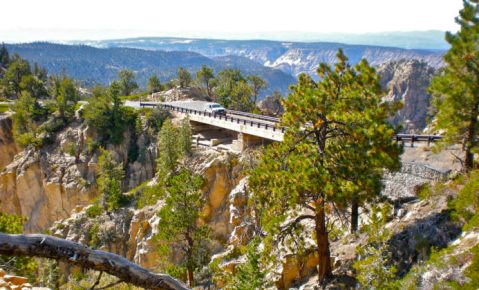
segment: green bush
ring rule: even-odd
[[[8,256],[0,255],[0,265],[2,265],[3,269],[9,272],[28,277],[32,281],[37,281],[36,272],[38,268],[38,264],[35,260],[31,258],[21,257],[12,257]],[[10,234],[19,234],[23,232],[23,224],[24,220],[22,217],[14,215],[10,215],[0,211],[0,232]]]
[[[139,195],[137,199],[137,207],[140,209],[146,206],[153,205],[161,198],[165,196],[165,191],[162,185],[156,185],[154,186],[149,186],[144,188]]]
[[[86,209],[86,215],[90,218],[94,218],[101,215],[103,212],[104,211],[102,207],[98,203],[94,203],[94,204]]]
[[[9,109],[9,105],[7,104],[0,104],[0,113],[4,113],[8,111]]]

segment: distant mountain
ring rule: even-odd
[[[352,63],[358,62],[362,58],[366,58],[372,65],[379,65],[383,63],[405,59],[409,60],[413,59],[425,61],[431,66],[436,68],[443,65],[442,55],[443,51],[437,50],[405,49],[401,48],[365,45],[353,45],[337,43],[317,42],[313,43],[303,42],[286,42],[258,40],[222,40],[175,38],[133,38],[129,39],[90,41],[81,43],[103,48],[122,47],[136,48],[150,50],[179,51],[197,52],[208,57],[220,57],[232,55],[245,57],[265,66],[278,69],[295,76],[303,72],[314,75],[319,63],[324,62],[331,64],[336,60],[335,56],[338,48],[343,48]]]
[[[239,68],[245,75],[258,74],[268,82],[268,88],[262,93],[262,97],[278,89],[284,96],[287,92],[288,86],[296,82],[295,78],[279,70],[263,66],[247,58],[236,56],[210,58],[194,52],[180,51],[157,51],[126,48],[107,48],[103,49],[82,45],[66,45],[47,43],[31,43],[27,44],[11,44],[6,47],[13,53],[17,53],[31,62],[35,62],[46,68],[50,73],[55,74],[64,72],[88,86],[96,84],[107,84],[116,79],[118,71],[125,68],[133,70],[140,85],[145,88],[148,78],[154,73],[164,82],[176,77],[177,69],[181,66],[187,68],[190,72],[194,73],[204,64],[214,68],[216,72],[226,68]]]

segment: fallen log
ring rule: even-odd
[[[78,243],[46,235],[38,234],[26,234],[17,235],[0,233],[0,254],[10,256],[24,256],[48,258],[89,269],[108,273],[119,278],[121,281],[129,283],[148,289],[169,290],[188,289],[185,284],[166,274],[156,274],[145,269],[118,255],[104,251],[94,250]]]

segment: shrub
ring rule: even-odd
[[[90,218],[94,218],[101,215],[103,213],[103,209],[100,205],[99,203],[94,203],[94,204],[87,208],[86,211],[86,215]]]

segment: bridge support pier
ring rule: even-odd
[[[233,140],[232,146],[232,150],[241,152],[250,147],[268,144],[272,141],[266,140],[263,138],[243,133],[238,133],[238,136],[236,140]]]

